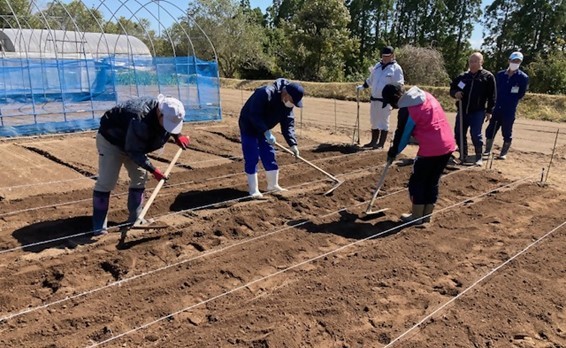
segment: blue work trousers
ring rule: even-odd
[[[241,133],[241,139],[244,161],[244,169],[247,174],[253,174],[257,173],[257,167],[260,157],[266,171],[278,170],[278,165],[275,156],[275,151],[274,146],[268,143],[263,135],[257,136]]]

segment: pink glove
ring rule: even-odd
[[[160,170],[156,168],[152,173],[155,179],[159,181],[163,180],[167,181],[168,179]]]
[[[190,138],[187,136],[180,134],[175,137],[175,143],[184,150],[187,149],[190,143]]]

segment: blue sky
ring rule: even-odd
[[[188,1],[171,0],[154,0],[155,4],[151,3],[146,0],[131,0],[125,1],[127,5],[136,10],[140,8],[140,4],[147,4],[146,7],[139,11],[136,16],[149,19],[154,30],[159,31],[159,27],[156,23],[161,22],[161,29],[169,27],[186,9]],[[131,12],[124,7],[120,9],[121,1],[115,0],[81,0],[89,7],[99,7],[106,18],[110,17],[111,13],[117,10],[117,15],[128,18],[132,17]],[[470,42],[473,48],[480,48],[482,41],[482,26],[478,22],[475,26]],[[251,6],[261,8],[263,11],[272,4],[272,0],[250,0]],[[482,9],[489,4],[494,0],[482,0]],[[161,9],[157,5],[157,1],[161,2]],[[108,6],[109,10],[104,5]]]

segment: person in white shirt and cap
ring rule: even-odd
[[[376,64],[371,70],[370,75],[363,85],[357,86],[357,90],[361,90],[371,87],[370,121],[371,125],[371,141],[363,146],[364,148],[382,149],[388,136],[390,115],[392,109],[390,105],[383,103],[382,95],[382,91],[385,85],[396,83],[403,85],[404,81],[403,71],[399,64],[395,61],[394,50],[392,46],[386,46],[381,51],[381,61]]]
[[[523,60],[523,53],[516,51],[510,55],[508,68],[498,72],[496,76],[496,85],[497,91],[495,104],[492,116],[487,118],[485,122],[489,121],[489,124],[485,131],[486,145],[484,155],[490,155],[496,133],[501,128],[504,142],[498,159],[506,159],[512,140],[512,130],[515,119],[516,111],[519,102],[524,96],[528,88],[529,76],[521,70],[519,68]]]
[[[106,234],[110,192],[115,188],[122,165],[126,167],[130,180],[127,205],[129,213],[128,223],[134,223],[141,212],[142,208],[147,172],[151,173],[156,180],[168,179],[162,172],[151,163],[147,154],[163,147],[171,136],[182,149],[187,149],[190,142],[189,137],[181,134],[185,112],[184,105],[180,100],[160,94],[157,98],[149,97],[139,97],[117,105],[108,111],[101,117],[99,130],[96,139],[96,144],[99,155],[99,164],[98,177],[94,187],[93,196],[93,231],[94,235]]]

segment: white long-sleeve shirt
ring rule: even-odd
[[[371,87],[371,96],[374,98],[382,98],[382,91],[386,84],[397,83],[404,84],[404,78],[403,71],[399,64],[393,61],[385,65],[382,65],[382,62],[378,62],[374,67],[370,75],[366,81],[367,86]]]

